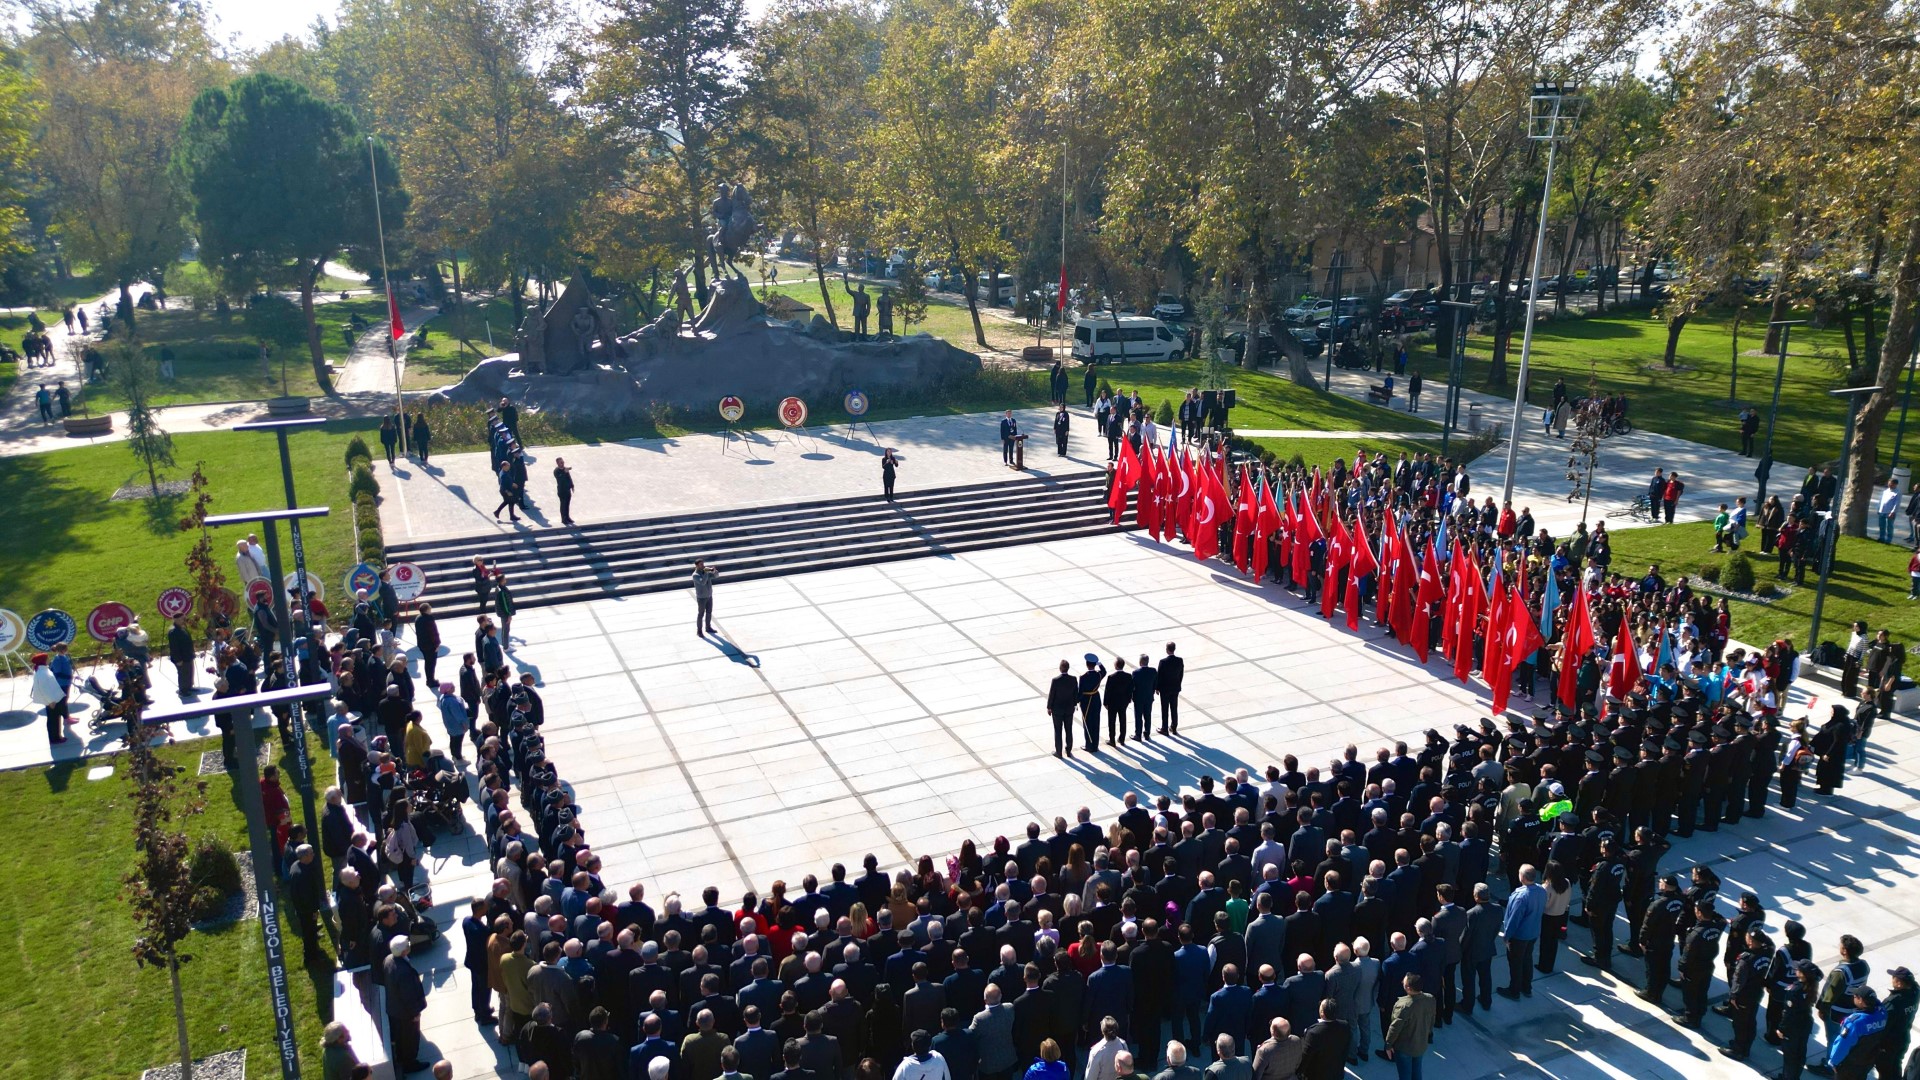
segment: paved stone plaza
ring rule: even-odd
[[[1191,791],[1197,772],[1263,766],[1290,751],[1317,765],[1354,740],[1369,760],[1375,745],[1477,716],[1485,698],[1373,633],[1329,625],[1272,586],[1257,588],[1139,536],[1110,536],[718,587],[719,644],[692,634],[690,597],[672,593],[530,611],[515,619],[513,660],[541,680],[550,752],[578,794],[589,836],[616,888],[645,881],[651,903],[713,883],[729,905],[749,883],[759,889],[874,852],[890,870],[921,854],[945,856],[967,835],[984,841],[1089,805],[1102,822],[1118,812],[1120,794]],[[1818,963],[1831,964],[1840,932],[1862,935],[1879,983],[1891,965],[1920,963],[1920,896],[1900,887],[1920,873],[1912,814],[1920,808],[1920,739],[1906,723],[1880,724],[1867,772],[1832,799],[1806,794],[1796,810],[1679,842],[1662,870],[1711,861],[1732,895],[1748,887],[1808,925]],[[1440,1077],[1754,1077],[1711,1051],[1714,1043],[1674,1027],[1615,980],[1595,979],[1563,948],[1557,975],[1538,981],[1536,997],[1457,1024],[1441,1035],[1428,1062]],[[1061,657],[1159,654],[1171,639],[1188,659],[1180,739],[1056,761],[1042,691]],[[471,1023],[460,943],[436,958],[426,1035],[466,1076],[492,1076],[499,1062],[489,1034]],[[472,834],[437,843],[429,869],[448,920],[487,882]],[[1761,1043],[1753,1060],[1765,1072],[1778,1059]],[[1709,1016],[1706,1034],[1724,1041],[1727,1021]],[[1390,1064],[1374,1061],[1359,1076],[1392,1076]],[[1587,932],[1575,926],[1570,945],[1586,949]],[[1637,981],[1638,962],[1620,964]]]

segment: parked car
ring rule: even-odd
[[[1167,322],[1182,323],[1190,320],[1192,312],[1191,306],[1187,301],[1172,293],[1160,293],[1151,312],[1152,316]]]
[[[1401,289],[1386,297],[1381,306],[1382,313],[1408,308],[1418,309],[1434,300],[1434,294],[1430,289]]]
[[[1345,314],[1330,318],[1320,323],[1313,331],[1320,340],[1330,340],[1333,333],[1336,328],[1341,339],[1346,340],[1356,337],[1359,333],[1362,320],[1358,314]]]
[[[1134,315],[1118,315],[1101,319],[1085,316],[1076,324],[1071,355],[1082,362],[1095,363],[1134,361],[1180,360],[1185,354],[1185,339],[1158,318]]]
[[[1279,344],[1270,329],[1264,328],[1259,332],[1258,340],[1256,366],[1267,366],[1280,362],[1281,354]],[[1234,331],[1224,336],[1223,344],[1233,352],[1235,362],[1244,366],[1246,345],[1248,334],[1244,331]]]
[[[1333,300],[1304,298],[1301,302],[1283,311],[1283,320],[1292,323],[1310,323],[1317,322],[1332,315],[1334,310]]]
[[[1287,330],[1304,355],[1310,358],[1319,356],[1324,350],[1325,346],[1315,330],[1303,327],[1294,327]]]
[[[991,305],[1010,304],[1015,294],[1015,280],[1011,275],[1003,274],[998,275],[984,274],[979,277],[976,289],[976,299]]]

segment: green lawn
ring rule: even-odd
[[[122,876],[134,861],[131,801],[123,754],[58,765],[0,773],[0,802],[7,806],[16,835],[64,839],[65,844],[50,850],[33,843],[9,843],[0,854],[0,904],[10,919],[10,975],[0,990],[0,1012],[17,1019],[0,1030],[0,1053],[11,1076],[81,1080],[134,1078],[150,1067],[178,1059],[170,983],[164,971],[136,967],[130,948],[136,930],[123,896]],[[183,947],[193,958],[181,970],[192,1053],[197,1057],[243,1047],[248,1051],[248,1077],[266,1078],[280,1075],[259,922],[247,921],[189,937]],[[299,938],[288,924],[289,982],[300,1050],[308,1075],[319,1076],[320,1008],[331,1009],[330,975],[301,968]],[[238,851],[246,850],[246,830],[227,777],[208,776],[205,814],[175,823],[190,835],[217,834]],[[160,749],[161,759],[196,771],[201,751],[219,747],[215,739]],[[316,786],[331,783],[329,758],[315,741]],[[98,782],[85,778],[90,766],[113,763],[114,775]]]
[[[283,393],[283,365],[286,394],[311,396],[320,394],[305,345],[277,346],[269,363],[261,364],[258,341],[248,334],[238,310],[223,322],[216,314],[175,306],[160,312],[140,312],[136,320],[139,339],[150,355],[157,356],[162,347],[173,350],[176,377],[155,396],[154,405],[263,400]],[[383,298],[362,298],[316,306],[323,350],[335,367],[344,364],[350,349],[348,334],[351,319],[357,314],[367,326],[377,325],[386,317]],[[110,381],[87,389],[87,405],[96,412],[125,408],[127,403]]]
[[[189,583],[183,561],[195,538],[176,529],[188,509],[187,497],[110,501],[109,496],[124,483],[145,481],[145,473],[124,444],[108,444],[0,459],[0,504],[32,510],[8,515],[0,523],[0,601],[26,618],[46,607],[61,607],[83,622],[90,609],[106,601],[122,601],[147,618],[157,620],[156,599],[162,588]],[[370,429],[367,421],[341,421],[291,437],[296,488],[303,505],[332,506],[335,514],[307,525],[304,532],[309,569],[326,583],[328,601],[337,601],[342,578],[352,563],[351,513],[346,499],[343,454],[350,431]],[[237,433],[193,433],[174,438],[177,466],[164,475],[185,479],[199,460],[210,482],[214,514],[285,506],[274,440],[268,435]],[[214,540],[216,553],[231,577],[233,544],[247,529],[220,529]],[[282,555],[291,573],[291,544],[282,532]],[[95,644],[83,632],[75,650]]]
[[[980,351],[969,312],[964,303],[940,293],[940,298],[930,298],[926,320],[908,326],[896,320],[895,333],[905,334],[925,332],[971,352]],[[1020,324],[995,317],[982,307],[982,328],[987,338],[989,352],[1017,355],[1022,347],[1036,343],[1033,334]],[[817,280],[809,273],[803,279],[791,267],[781,266],[782,279],[771,285],[771,292],[789,296],[811,307],[815,313],[826,316]],[[852,328],[851,301],[836,272],[829,272],[828,283],[839,327]],[[754,294],[762,298],[769,291],[754,278]],[[880,287],[869,285],[866,292],[877,300]],[[876,314],[871,317],[870,329],[877,330]],[[1057,344],[1056,339],[1048,338],[1041,344]]]
[[[1274,453],[1282,462],[1289,461],[1297,454],[1307,466],[1331,467],[1335,459],[1341,459],[1351,466],[1358,451],[1364,450],[1370,458],[1376,454],[1383,452],[1396,462],[1403,451],[1410,456],[1431,452],[1439,453],[1439,440],[1358,440],[1315,438],[1253,438],[1248,441]]]
[[[451,315],[441,315],[427,323],[428,343],[425,348],[412,349],[407,354],[403,385],[407,390],[432,390],[457,382],[481,359],[511,351],[514,326],[511,297],[499,296],[481,303],[471,304]]]
[[[1590,318],[1574,317],[1537,324],[1530,363],[1529,400],[1544,407],[1551,399],[1554,381],[1563,378],[1573,396],[1585,395],[1591,374],[1604,394],[1627,393],[1634,422],[1665,434],[1735,450],[1739,444],[1737,417],[1742,405],[1754,405],[1765,416],[1770,404],[1776,357],[1747,355],[1764,345],[1766,311],[1756,308],[1739,325],[1738,404],[1727,404],[1734,361],[1733,319],[1730,312],[1696,315],[1681,332],[1673,372],[1663,366],[1667,324],[1641,310]],[[1846,354],[1840,329],[1793,328],[1775,438],[1775,458],[1803,465],[1837,456],[1844,427],[1844,409],[1825,392],[1841,385],[1835,362]],[[1485,388],[1491,338],[1477,333],[1468,339],[1465,385],[1472,390]],[[1444,372],[1428,346],[1415,351],[1436,390]],[[1509,352],[1509,378],[1516,372],[1521,335],[1516,330]],[[1891,460],[1891,431],[1881,454]]]
[[[1920,641],[1920,602],[1907,602],[1907,566],[1912,549],[1861,538],[1843,538],[1837,547],[1822,617],[1821,638],[1845,643],[1847,626],[1855,619],[1865,619],[1872,629],[1889,628],[1897,640]],[[1790,638],[1805,651],[1817,576],[1811,566],[1804,587],[1776,577],[1777,559],[1760,553],[1757,529],[1743,547],[1753,562],[1759,586],[1781,585],[1787,592],[1766,604],[1735,600],[1731,604],[1733,637],[1760,646],[1779,638]],[[1613,532],[1614,566],[1630,576],[1643,574],[1647,565],[1658,564],[1669,582],[1681,575],[1696,577],[1704,565],[1724,566],[1727,555],[1712,553],[1712,525],[1706,523],[1632,528]],[[1896,537],[1905,537],[1905,524],[1900,523]]]

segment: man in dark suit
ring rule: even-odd
[[[740,1071],[758,1080],[762,1076],[770,1077],[776,1069],[779,1059],[779,1038],[761,1026],[761,1013],[758,1008],[750,1006],[743,1013],[744,1032],[736,1038],[732,1044],[740,1059]]]
[[[971,958],[964,949],[956,948],[952,951],[952,970],[942,982],[946,1006],[969,1018],[983,1007],[983,996],[988,980],[985,972],[973,966]]]
[[[902,1005],[902,1030],[906,1032],[917,1030],[933,1031],[938,1028],[940,1015],[946,1007],[944,987],[929,981],[929,970],[925,962],[915,964],[912,970],[913,985],[904,994]]]
[[[1332,999],[1324,999],[1319,1003],[1318,1021],[1307,1028],[1303,1034],[1304,1047],[1298,1074],[1301,1080],[1338,1080],[1345,1075],[1347,1054],[1351,1043],[1352,1029],[1349,1023],[1336,1017],[1337,1006]]]
[[[1080,1026],[1085,1031],[1097,1031],[1101,1018],[1111,1016],[1118,1022],[1120,1037],[1129,1038],[1134,1004],[1134,973],[1130,968],[1117,965],[1118,951],[1113,942],[1107,941],[1100,945],[1101,965],[1088,977]],[[1142,1036],[1149,1040],[1157,1037],[1157,1031]]]
[[[802,1066],[802,1052],[800,1039],[789,1039],[782,1045],[782,1055],[783,1069],[773,1074],[772,1080],[832,1080],[831,1077],[820,1077]],[[644,1071],[634,1072],[630,1071],[630,1076],[645,1076]],[[639,1048],[635,1048],[634,1055],[638,1056]]]
[[[963,1024],[960,1010],[953,1008],[943,1009],[940,1019],[941,1033],[932,1038],[932,1050],[946,1062],[950,1080],[977,1080],[979,1057],[976,1041]]]
[[[1055,745],[1054,756],[1072,755],[1074,737],[1072,727],[1073,712],[1080,699],[1078,682],[1070,672],[1070,663],[1063,659],[1059,665],[1059,673],[1050,683],[1047,702],[1047,711],[1052,721]],[[1024,871],[1031,872],[1023,866]]]
[[[410,939],[404,935],[393,939],[389,956],[384,959],[383,980],[395,1070],[400,1073],[420,1072],[428,1067],[419,1057],[421,1035],[420,1018],[426,1006],[426,997],[420,974],[409,961]]]
[[[462,920],[462,932],[466,945],[464,965],[467,969],[472,987],[471,996],[475,1022],[483,1024],[496,1024],[497,1020],[490,1006],[490,989],[488,981],[488,945],[492,932],[488,919],[489,901],[483,897],[472,901],[469,915]]]
[[[1161,702],[1161,718],[1159,734],[1178,733],[1178,701],[1182,686],[1184,671],[1184,660],[1175,654],[1176,644],[1168,643],[1166,650],[1166,655],[1157,668],[1156,684],[1155,688]]]
[[[800,1041],[800,1066],[820,1077],[829,1079],[839,1075],[844,1059],[837,1039],[825,1033],[823,1016],[818,1011],[806,1014],[804,1022],[804,1036]]]
[[[1017,422],[1013,417],[1012,410],[1008,408],[999,423],[999,432],[1003,447],[1003,463],[1009,466],[1014,464],[1014,456],[1015,438],[1019,434]]]
[[[1140,1049],[1140,1071],[1148,1075],[1156,1071],[1160,1046],[1159,1036],[1163,1019],[1169,1015],[1172,991],[1175,976],[1173,930],[1149,919],[1141,923],[1142,940],[1134,946],[1128,959],[1135,994],[1129,1026]]]
[[[1014,1001],[1014,1038],[1017,1060],[1030,1061],[1038,1057],[1041,1043],[1048,1038],[1056,1038],[1054,995],[1040,987],[1041,977],[1037,964],[1027,963],[1023,971],[1024,992]]]

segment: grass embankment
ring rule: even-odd
[[[1888,628],[1897,641],[1920,641],[1920,602],[1906,600],[1911,548],[1862,538],[1842,538],[1836,550],[1822,617],[1821,638],[1845,643],[1849,624],[1863,618],[1872,629]],[[1776,587],[1781,594],[1765,603],[1734,599],[1730,604],[1733,637],[1761,645],[1779,638],[1790,638],[1805,651],[1817,578],[1817,564],[1810,565],[1804,586],[1776,577],[1777,557],[1760,552],[1758,530],[1753,530],[1743,548],[1753,563],[1759,588]],[[1649,564],[1657,564],[1669,582],[1684,574],[1696,581],[1703,566],[1724,567],[1729,554],[1713,554],[1710,522],[1684,525],[1641,527],[1613,531],[1613,566],[1628,577],[1642,576]],[[1904,538],[1906,525],[1899,522],[1895,538]]]
[[[123,895],[122,877],[135,862],[131,798],[124,754],[0,774],[0,796],[17,835],[64,839],[53,851],[32,843],[11,843],[0,850],[0,904],[11,926],[10,976],[0,987],[0,1012],[22,1021],[0,1028],[0,1057],[8,1062],[8,1075],[52,1080],[138,1077],[148,1068],[178,1060],[171,987],[164,970],[137,968],[130,948],[137,930]],[[197,1057],[244,1047],[248,1052],[248,1077],[278,1077],[279,1068],[260,925],[252,920],[190,935],[182,947],[193,959],[181,969],[191,1051]],[[303,1064],[317,1077],[320,1032],[331,1004],[331,973],[303,970],[298,935],[286,924],[290,992]],[[191,836],[216,835],[237,852],[247,848],[246,827],[227,776],[207,776],[206,813],[175,824]],[[219,747],[218,739],[183,743],[156,751],[163,761],[196,773],[201,752]],[[319,790],[332,782],[332,765],[317,740],[312,746]],[[87,770],[106,763],[115,767],[112,777],[90,782]],[[291,777],[291,761],[283,757],[280,767]]]
[[[186,495],[112,501],[109,496],[124,484],[146,484],[146,473],[124,444],[115,443],[0,459],[0,504],[16,510],[0,519],[0,601],[26,618],[46,607],[61,607],[83,622],[91,608],[106,601],[122,601],[159,628],[156,600],[162,588],[189,585],[184,560],[196,537],[177,528],[192,503]],[[296,490],[303,504],[334,507],[333,515],[306,523],[303,534],[309,571],[320,576],[333,602],[352,559],[351,518],[345,492],[344,449],[351,432],[369,430],[367,421],[340,421],[290,438]],[[185,479],[198,461],[204,463],[214,514],[283,507],[285,502],[274,439],[268,435],[220,432],[183,434],[174,438],[177,466],[162,478]],[[232,544],[250,530],[231,528],[215,531],[215,554],[232,575]],[[292,572],[291,544],[283,529],[281,550],[287,573]],[[94,647],[83,631],[75,649]]]

